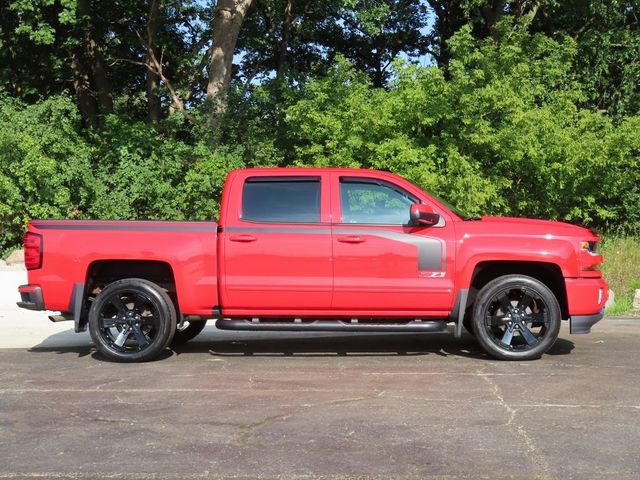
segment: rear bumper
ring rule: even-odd
[[[22,285],[18,287],[18,291],[21,297],[21,301],[17,302],[17,306],[21,308],[32,310],[45,310],[43,297],[41,288],[36,285]]]
[[[587,334],[591,332],[591,327],[603,318],[604,314],[604,308],[599,313],[590,315],[575,315],[570,318],[570,334]]]

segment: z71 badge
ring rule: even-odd
[[[444,278],[446,273],[447,272],[419,272],[419,277],[426,278]]]

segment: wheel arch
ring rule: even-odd
[[[524,275],[537,279],[548,287],[552,292],[556,298],[560,307],[561,315],[562,319],[569,319],[569,313],[565,281],[560,267],[556,264],[547,262],[527,261],[484,261],[478,263],[475,267],[470,281],[468,298],[466,304],[468,313],[472,308],[479,291],[489,282],[499,277],[507,275]]]
[[[89,308],[92,300],[106,285],[115,281],[130,278],[141,278],[152,282],[166,290],[175,307],[176,311],[179,311],[179,306],[176,283],[173,268],[168,262],[155,260],[104,259],[94,261],[88,265],[84,285],[82,301],[82,310],[78,316],[76,312],[76,331],[84,331],[87,325]]]

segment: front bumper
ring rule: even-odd
[[[575,315],[570,318],[570,334],[587,334],[591,332],[591,327],[603,318],[604,314],[604,308],[599,313],[590,315]]]
[[[21,296],[21,301],[16,303],[18,307],[27,309],[32,310],[45,310],[43,297],[42,292],[40,286],[34,285],[22,285],[17,288]]]
[[[565,282],[569,317],[580,316],[589,316],[594,315],[601,311],[604,307],[608,297],[608,286],[602,277],[598,277],[588,278],[565,278]]]

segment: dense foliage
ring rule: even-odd
[[[0,105],[0,147],[2,166],[0,173],[0,248],[5,249],[20,242],[25,223],[31,218],[171,219],[180,220],[188,219],[203,220],[215,217],[225,175],[229,170],[245,166],[241,156],[234,148],[214,145],[205,132],[183,127],[182,119],[176,116],[156,126],[113,114],[106,117],[104,129],[99,132],[87,132],[82,126],[76,107],[69,97],[60,95],[28,106],[4,96]]]
[[[234,71],[224,96],[225,109],[212,112],[207,96],[206,67],[212,46],[213,6],[202,2],[113,2],[14,0],[0,10],[0,252],[18,243],[28,218],[214,219],[225,175],[231,169],[246,166],[353,166],[392,170],[452,203],[468,216],[488,214],[524,215],[566,220],[608,232],[633,233],[640,229],[640,41],[637,3],[617,1],[416,1],[406,0],[302,2],[283,0],[254,0],[247,13],[237,42]]]

